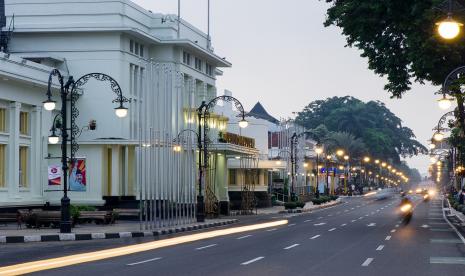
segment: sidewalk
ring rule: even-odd
[[[36,229],[17,229],[17,225],[13,223],[6,225],[0,225],[0,243],[13,243],[36,242],[63,241],[91,240],[98,239],[133,238],[138,237],[159,236],[163,235],[209,228],[236,223],[238,219],[214,219],[207,220],[203,223],[194,223],[177,226],[172,226],[149,230],[140,230],[140,225],[138,221],[131,222],[127,221],[123,221],[110,225],[83,224],[79,225],[72,229],[73,233],[65,234],[59,233],[59,229],[48,228]]]
[[[273,214],[292,213],[304,213],[316,210],[333,206],[341,203],[341,199],[340,198],[336,199],[336,200],[319,205],[315,205],[311,202],[307,202],[303,208],[299,208],[291,210],[286,210],[284,206],[273,206],[273,207],[257,209],[257,214],[260,215],[264,214],[265,215]]]

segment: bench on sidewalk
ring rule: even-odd
[[[0,213],[0,224],[2,224],[6,225],[9,223],[17,223],[18,228],[21,228],[22,222],[22,221],[21,217],[19,213]]]
[[[44,226],[46,227],[53,226],[54,228],[59,227],[61,219],[61,212],[59,211],[31,211],[27,217],[25,221],[28,228],[30,228],[34,227],[38,229]]]
[[[79,217],[78,219],[79,223],[88,222],[94,222],[97,224],[113,224],[114,222],[114,217],[113,212],[109,211],[80,211],[79,213]]]
[[[112,211],[117,215],[115,216],[119,219],[123,218],[135,220],[139,219],[140,215],[140,209],[126,209],[116,208]]]

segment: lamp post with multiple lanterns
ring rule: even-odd
[[[53,77],[57,77],[60,85],[59,89],[61,100],[61,109],[59,115],[55,116],[53,121],[52,132],[48,139],[50,144],[57,144],[60,139],[56,133],[58,128],[61,133],[61,156],[63,183],[63,196],[61,200],[61,210],[60,233],[71,233],[70,206],[70,200],[68,196],[68,163],[73,163],[75,155],[79,147],[75,136],[79,133],[79,129],[76,125],[75,121],[79,113],[76,107],[76,102],[79,97],[77,90],[87,83],[91,78],[101,81],[105,81],[110,82],[112,91],[118,96],[113,102],[120,104],[115,110],[116,115],[121,118],[127,116],[127,110],[123,103],[131,101],[122,95],[121,89],[118,83],[114,79],[107,75],[100,73],[92,73],[84,75],[76,81],[70,75],[65,84],[63,75],[56,68],[50,72],[48,82],[48,88],[46,94],[47,99],[43,103],[44,109],[51,111],[55,109],[57,103],[52,98],[52,81]],[[71,127],[68,127],[68,101],[70,106],[70,121]],[[71,155],[68,157],[67,147],[69,142],[71,146]],[[59,126],[57,123],[58,116],[62,118]]]
[[[197,222],[205,222],[205,200],[202,192],[202,188],[205,187],[205,176],[208,165],[208,154],[209,156],[208,147],[209,142],[208,129],[209,131],[208,122],[210,114],[210,110],[215,107],[218,101],[233,102],[236,108],[240,112],[239,116],[241,119],[238,124],[240,128],[245,128],[248,126],[248,122],[245,118],[245,112],[242,104],[234,97],[226,95],[222,95],[212,99],[209,102],[203,101],[197,110],[198,122],[198,129],[197,133],[199,153],[198,159],[199,165],[198,188],[196,215]]]

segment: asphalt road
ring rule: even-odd
[[[285,218],[290,221],[287,225],[278,227],[224,236],[108,259],[44,271],[35,273],[41,275],[233,275],[404,275],[465,275],[465,245],[448,223],[443,219],[441,201],[424,202],[417,200],[413,219],[407,224],[401,223],[397,210],[399,197],[378,201],[366,198],[351,198],[341,205],[307,214],[293,216],[287,215],[265,217],[274,220]],[[0,254],[2,265],[59,256],[74,253],[113,247],[131,242],[125,241],[104,241],[100,243],[74,243],[60,247],[64,244],[32,245],[24,245],[1,249]],[[17,254],[24,252],[24,258]]]

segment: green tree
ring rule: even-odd
[[[347,154],[354,158],[360,158],[368,152],[367,148],[362,139],[356,137],[350,133],[346,132],[330,132],[324,139],[323,137],[324,144],[327,152],[335,152],[339,149],[345,150]]]
[[[350,133],[356,139],[360,139],[366,147],[367,153],[374,157],[390,160],[396,164],[400,163],[400,157],[404,157],[416,155],[420,153],[427,153],[427,149],[422,144],[415,140],[415,136],[412,130],[402,125],[402,120],[393,114],[383,103],[372,101],[365,103],[353,97],[348,96],[344,97],[336,97],[315,101],[306,106],[303,111],[299,113],[295,121],[308,129],[313,129],[315,136],[319,136],[315,133],[336,132]]]

